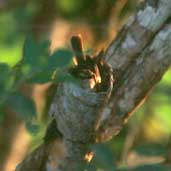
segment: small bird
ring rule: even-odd
[[[89,56],[90,55],[84,55],[83,50],[83,46],[82,41],[80,36],[72,36],[71,40],[71,44],[76,61],[77,65],[73,68],[71,68],[70,72],[76,77],[80,78],[81,79],[89,79],[94,78],[96,82],[96,75],[99,74],[97,63],[97,58]]]

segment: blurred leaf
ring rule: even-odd
[[[121,11],[119,15],[120,19],[124,19],[122,18],[127,17],[131,15],[129,14],[135,10],[137,5],[137,1],[135,0],[128,0],[125,4]]]
[[[2,44],[10,46],[15,44],[13,43],[16,42],[16,37],[17,39],[19,38],[15,36],[19,36],[17,33],[17,24],[13,16],[13,12],[11,11],[9,12],[3,13],[2,12],[0,16],[1,26],[0,36],[1,40],[0,38],[0,43],[4,43]],[[11,27],[9,27],[9,22],[10,24]],[[15,37],[15,40],[14,38]]]
[[[163,134],[167,134],[169,135],[171,131],[171,124],[170,120],[171,116],[170,110],[171,112],[171,107],[169,102],[167,103],[166,101],[165,103],[161,103],[155,107],[154,112],[155,110],[155,118],[152,119],[157,122],[156,123],[157,125],[161,125],[159,126],[158,127],[158,132],[161,132]]]
[[[43,72],[37,73],[35,75],[34,74],[32,78],[31,76],[31,78],[27,80],[27,82],[32,83],[43,84],[48,82],[51,81],[52,72],[44,71]]]
[[[49,68],[54,70],[55,69],[59,67],[59,68],[66,67],[70,65],[71,65],[73,55],[72,52],[66,49],[59,49],[55,51],[48,59],[49,64]]]
[[[153,164],[151,165],[144,165],[130,168],[120,169],[115,169],[112,171],[170,171],[170,167],[164,166],[166,165],[157,164]]]
[[[166,148],[159,144],[146,144],[144,145],[139,146],[135,148],[134,148],[138,154],[139,154],[147,156],[153,156],[160,155],[164,155],[166,151]]]
[[[119,136],[114,137],[113,140],[110,141],[105,144],[109,147],[110,147],[111,151],[114,151],[115,154],[113,154],[117,157],[118,155],[119,157],[122,152],[124,147],[125,140],[125,136],[127,132],[127,128],[126,125],[120,133]],[[115,160],[116,162],[116,157]]]
[[[19,6],[14,10],[13,11],[13,18],[14,18],[17,25],[17,27],[18,29],[16,30],[21,31],[19,32],[25,34],[26,31],[30,29],[32,18],[36,9],[36,8],[35,4],[31,3],[30,4],[26,3],[28,4],[24,6]]]
[[[19,26],[13,16],[14,14],[14,10],[6,12],[0,14],[1,29],[0,32],[0,50],[1,54],[0,58],[0,62],[3,62],[8,64],[11,66],[13,66],[21,59],[22,53],[23,37],[23,33],[17,29],[20,28],[20,24]]]
[[[81,11],[84,12],[88,4],[90,4],[89,0],[69,0],[71,1],[65,0],[59,0],[58,3],[59,9],[60,7],[60,11],[63,15],[64,13],[64,16],[70,17],[77,16],[77,17],[80,15],[78,15]]]
[[[158,84],[170,85],[171,87],[171,68],[169,68],[167,72],[166,72],[162,78],[161,82]]]
[[[50,42],[46,41],[39,42],[34,39],[32,35],[29,35],[26,40],[25,42],[24,51],[24,56],[23,61],[25,68],[28,68],[27,73],[28,71],[28,76],[30,73],[30,77],[28,79],[29,82],[34,83],[45,83],[51,80],[52,75],[54,71],[58,68],[59,69],[63,67],[67,67],[71,64],[73,55],[69,50],[63,49],[56,50],[51,56],[49,53],[49,43]],[[71,77],[65,76],[66,81],[67,81],[72,78]]]
[[[4,119],[5,113],[1,110],[0,111],[0,124]]]
[[[9,80],[6,79],[11,76],[11,71],[8,65],[4,63],[0,63],[0,74],[1,72],[0,80],[0,84],[3,84],[9,81]]]
[[[0,104],[2,104],[8,95],[11,90],[12,92],[12,87],[14,83],[14,75],[13,77],[11,69],[7,64],[1,63],[0,64],[0,74],[1,72],[0,81]]]
[[[32,34],[28,35],[25,41],[24,47],[23,58],[23,63],[31,66],[33,70],[33,72],[44,68],[47,67],[49,52],[49,47],[50,43],[49,40],[43,40],[36,41]]]
[[[36,111],[34,103],[30,98],[18,93],[14,93],[16,94],[11,95],[8,99],[6,104],[13,110],[17,113],[18,113],[21,118],[26,121],[30,121],[34,117],[36,116]]]
[[[97,169],[95,165],[90,162],[87,166],[85,170],[88,171],[97,171]]]
[[[11,66],[17,65],[16,64],[21,58],[22,54],[22,50],[23,40],[21,39],[17,41],[16,40],[15,44],[14,44],[10,46],[5,45],[7,46],[3,45],[5,44],[0,44],[0,49],[1,53],[0,60],[1,63],[6,63]]]
[[[49,53],[49,47],[50,43],[49,40],[39,40],[39,41],[34,38],[32,34],[29,34],[26,39],[25,41],[24,48],[23,62],[22,69],[23,75],[27,78],[27,82],[36,83],[44,83],[50,81],[52,73],[52,71],[49,71],[48,65]]]
[[[92,146],[92,151],[95,152],[95,155],[92,161],[92,163],[96,165],[98,168],[107,169],[113,169],[114,167],[114,156],[112,151],[106,146],[102,144],[97,144]]]
[[[26,31],[30,30],[31,22],[35,9],[36,9],[34,4],[33,6],[33,3],[28,4],[27,2],[27,5],[23,6],[24,5],[15,7],[17,8],[12,8],[9,10],[2,12],[1,13],[0,18],[1,24],[1,28],[3,31],[4,32],[0,32],[0,36],[2,39],[0,42],[2,41],[3,44],[10,46],[15,44],[18,39],[19,38],[25,35]],[[9,27],[9,22],[10,24],[11,27]]]
[[[58,83],[59,82],[72,82],[78,85],[80,85],[80,84],[79,80],[74,77],[70,74],[65,72],[62,73],[62,70],[58,72],[57,73],[54,79],[53,80],[53,81]]]
[[[156,86],[155,91],[156,96],[158,93],[158,95],[162,95],[166,96],[166,99],[167,97],[169,101],[171,97],[171,83],[168,83],[168,86],[167,84],[163,84],[163,81],[162,81]]]
[[[39,124],[35,124],[31,122],[26,122],[25,124],[26,128],[28,131],[30,133],[34,135],[38,133],[40,129],[40,125]]]

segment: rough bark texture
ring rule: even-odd
[[[115,84],[113,90],[112,96],[108,105],[105,110],[103,119],[101,124],[100,133],[102,135],[101,139],[104,141],[110,139],[114,135],[118,134],[122,128],[124,123],[130,115],[137,107],[140,102],[141,102],[151,89],[161,78],[163,74],[167,69],[169,65],[170,59],[171,57],[169,53],[170,39],[167,35],[170,31],[169,25],[166,29],[165,26],[168,19],[171,15],[171,1],[167,0],[152,1],[147,0],[141,4],[139,9],[134,16],[130,17],[127,24],[123,27],[115,40],[111,44],[108,48],[105,55],[105,59],[112,65],[114,71],[115,79]],[[164,65],[161,64],[167,62],[168,66]],[[162,61],[162,63],[158,60],[159,57]],[[159,72],[163,69],[163,73]],[[155,47],[154,45],[159,45]],[[164,37],[168,37],[165,39]]]
[[[155,1],[146,0],[140,7],[134,16],[131,17],[126,25],[122,28],[117,37],[109,46],[104,55],[104,60],[111,64],[115,81],[110,101],[106,104],[108,98],[109,98],[112,86],[108,85],[103,91],[94,91],[87,87],[91,80],[81,80],[83,86],[86,81],[86,86],[81,87],[72,83],[63,83],[59,85],[55,98],[51,107],[51,114],[53,114],[58,124],[58,127],[64,137],[65,153],[64,159],[58,167],[52,167],[48,160],[44,160],[45,154],[44,145],[37,149],[36,154],[40,153],[38,162],[34,161],[34,166],[39,165],[38,171],[42,171],[40,165],[40,161],[44,161],[46,163],[44,169],[46,171],[55,171],[59,170],[63,171],[75,171],[86,163],[85,156],[89,152],[88,147],[91,144],[97,141],[102,142],[108,140],[120,132],[124,124],[154,86],[162,77],[162,76],[171,64],[171,55],[170,51],[171,47],[171,26],[166,24],[169,17],[171,17],[171,0],[161,0]],[[26,159],[15,171],[31,171],[35,169],[28,169],[27,165],[32,165],[31,161]],[[32,153],[30,157],[34,157],[35,153]],[[54,142],[51,143],[51,148],[53,148]],[[106,81],[104,76],[102,81]],[[49,152],[47,158],[49,158],[50,154]],[[106,80],[110,82],[110,79]]]
[[[145,48],[141,55],[137,57],[131,67],[127,69],[121,79],[118,87],[115,87],[113,94],[114,94],[104,115],[106,115],[104,120],[102,121],[101,126],[99,130],[103,140],[111,138],[114,135],[118,133],[133,111],[137,108],[139,104],[145,97],[154,85],[161,79],[163,74],[167,70],[171,63],[171,56],[170,51],[171,45],[170,40],[171,42],[171,30],[170,26],[165,26],[156,36],[149,46]],[[101,133],[104,132],[104,134]]]
[[[113,86],[113,82],[112,71],[108,65],[103,64],[99,66],[97,65],[101,79],[100,83],[97,82],[98,87],[94,86],[94,88],[91,87],[91,84],[94,79],[91,77],[88,79],[81,79],[80,86],[73,83],[60,83],[58,86],[57,91],[50,109],[50,114],[55,117],[58,127],[60,131],[63,135],[64,142],[66,149],[66,155],[64,164],[61,166],[62,170],[67,170],[65,171],[74,170],[80,170],[80,166],[81,166],[87,163],[85,157],[89,152],[88,146],[95,142],[97,138],[96,133],[99,126],[99,121],[101,117],[101,114],[105,105],[106,105],[111,93]],[[103,71],[105,71],[105,75],[103,75]]]

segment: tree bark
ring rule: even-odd
[[[171,27],[168,22],[168,20],[171,16],[171,0],[160,0],[156,1],[146,0],[137,11],[134,16],[130,17],[127,23],[123,27],[116,38],[109,46],[103,56],[103,60],[104,66],[101,67],[107,66],[106,62],[112,66],[113,70],[114,83],[109,70],[106,76],[102,71],[100,74],[102,83],[98,85],[95,82],[95,86],[102,86],[106,81],[110,83],[104,86],[102,90],[97,92],[97,89],[91,89],[90,84],[93,79],[80,79],[82,87],[72,83],[61,83],[59,86],[51,107],[51,115],[53,114],[56,120],[58,129],[60,130],[64,137],[65,154],[61,163],[57,166],[57,160],[55,166],[51,164],[51,152],[47,150],[55,148],[56,140],[47,145],[42,145],[27,157],[16,169],[16,171],[35,171],[34,168],[38,171],[72,171],[83,170],[86,166],[86,156],[90,155],[89,146],[97,142],[103,142],[108,140],[119,133],[119,132],[128,119],[144,100],[151,90],[160,80],[165,72],[169,67],[171,63],[171,55],[170,51],[171,47]],[[32,162],[34,158],[39,159]]]

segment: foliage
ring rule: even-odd
[[[26,125],[32,132],[35,128],[35,126],[31,127],[30,123],[36,116],[36,110],[33,102],[30,98],[25,96],[18,92],[18,88],[25,82],[34,84],[37,83],[41,84],[43,83],[61,81],[74,81],[70,75],[65,75],[61,70],[68,68],[72,63],[72,54],[69,50],[65,49],[60,49],[56,50],[53,54],[50,54],[49,49],[50,42],[46,40],[36,41],[34,37],[30,33],[27,37],[24,44],[23,53],[23,59],[20,63],[13,67],[5,63],[0,63],[0,70],[2,74],[0,78],[0,88],[1,96],[0,94],[1,102],[1,106],[10,106],[20,117],[26,121]],[[4,113],[2,111],[1,115]]]

